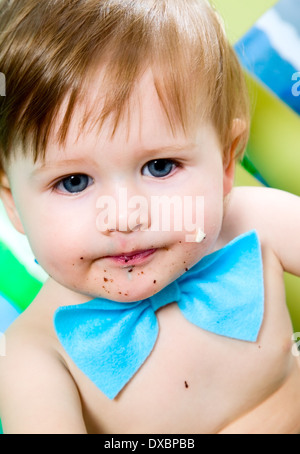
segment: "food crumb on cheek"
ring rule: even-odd
[[[102,287],[105,291],[106,292],[109,294],[110,294],[110,291],[107,290],[105,286],[102,286]]]

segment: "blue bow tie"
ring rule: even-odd
[[[159,308],[176,301],[185,318],[202,329],[221,335],[245,341],[256,341],[263,317],[264,303],[264,293],[261,251],[259,241],[255,230],[239,236],[224,248],[205,257],[182,276],[155,295],[142,301],[131,303],[120,303],[100,298],[81,305],[61,307],[55,312],[54,323],[57,335],[64,349],[75,363],[106,396],[113,399],[121,390],[142,365],[151,352],[156,342],[159,327],[155,313]]]

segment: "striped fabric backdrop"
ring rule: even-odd
[[[274,7],[267,11],[235,46],[238,55],[245,69],[255,76],[286,104],[298,114],[300,115],[300,0],[281,0]]]

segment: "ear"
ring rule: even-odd
[[[7,176],[4,172],[0,170],[0,197],[6,210],[8,216],[13,225],[19,233],[25,234],[22,223],[19,216],[15,203]]]
[[[225,150],[225,156],[223,166],[223,183],[224,197],[228,195],[233,187],[234,181],[235,171],[236,153],[242,137],[244,133],[246,128],[246,122],[240,119],[234,119],[231,130],[230,143],[229,149]]]

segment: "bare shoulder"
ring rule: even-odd
[[[281,263],[284,270],[299,275],[300,271],[299,257],[300,251],[300,197],[283,191],[271,188],[251,187],[238,187],[233,190],[228,201],[224,219],[224,231],[223,235],[227,238],[236,236],[248,230],[255,229],[258,233],[262,244],[272,249]]]
[[[266,187],[256,187],[243,186],[239,187],[235,187],[231,192],[230,197],[235,203],[245,202],[248,203],[254,203],[258,209],[261,207],[265,206],[265,203],[280,205],[283,203],[285,205],[289,201],[298,201],[299,203],[300,198],[297,196],[288,192],[278,189]]]
[[[81,412],[80,400],[76,386],[57,350],[49,332],[42,326],[38,326],[34,318],[29,316],[26,312],[5,332],[5,356],[0,357],[0,410],[5,433],[86,433]]]

